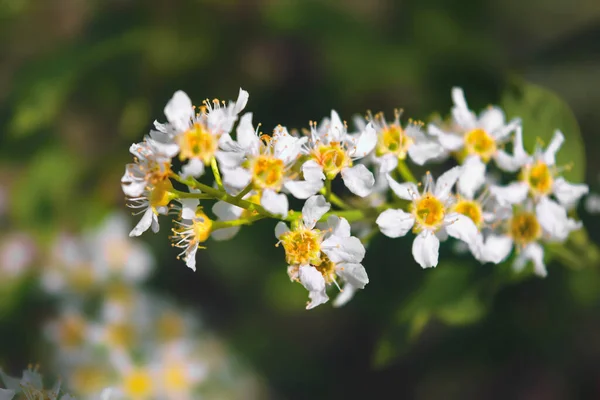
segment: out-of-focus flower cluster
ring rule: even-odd
[[[59,235],[49,249],[49,255],[39,258],[45,261],[38,271],[40,286],[58,308],[56,314],[46,321],[43,328],[46,346],[50,351],[42,369],[62,379],[63,395],[59,396],[60,384],[43,392],[41,377],[34,371],[26,371],[22,382],[3,375],[6,390],[0,392],[0,397],[44,393],[44,398],[63,399],[194,399],[204,395],[220,398],[256,398],[260,389],[259,381],[228,353],[223,343],[204,328],[195,314],[157,295],[148,292],[143,285],[154,269],[155,260],[146,245],[129,238],[126,214],[111,214],[99,227],[81,235],[67,234]],[[32,238],[18,236],[4,244],[10,247],[11,258],[9,265],[13,265],[16,272],[27,271],[30,264]]]
[[[209,237],[219,241],[232,238],[242,226],[266,218],[276,219],[275,235],[284,251],[290,279],[299,282],[309,291],[308,309],[328,301],[327,289],[334,285],[341,291],[333,304],[342,305],[369,282],[364,266],[365,246],[378,230],[392,239],[413,233],[412,256],[422,268],[438,266],[440,244],[450,237],[462,242],[480,263],[502,263],[514,253],[512,264],[516,271],[523,270],[530,261],[535,274],[545,277],[544,244],[564,242],[572,231],[580,228],[582,223],[568,215],[588,189],[586,185],[569,183],[560,174],[568,167],[556,165],[556,156],[565,138],[559,130],[546,146],[539,144],[528,152],[523,145],[523,129],[519,118],[508,121],[500,108],[491,106],[478,114],[469,109],[462,88],[453,88],[452,93],[453,105],[449,119],[426,124],[408,119],[403,124],[399,110],[389,122],[382,113],[354,118],[353,129],[334,111],[319,123],[313,122],[301,134],[278,124],[270,134],[261,134],[250,113],[241,114],[250,96],[241,88],[236,102],[205,101],[197,108],[183,91],[176,92],[165,108],[166,123],[157,122],[143,141],[130,147],[135,163],[128,164],[122,179],[122,187],[130,206],[143,215],[129,235],[137,236],[149,229],[159,231],[159,215],[175,215],[172,240],[189,268],[196,269],[196,252]],[[428,171],[421,182],[415,178],[411,165],[447,165],[446,160],[454,161],[453,166],[434,175]],[[332,183],[339,176],[348,192],[340,197],[332,192]],[[306,201],[300,213],[289,208],[291,198]],[[199,181],[209,168],[213,172],[214,186]],[[505,186],[498,175],[511,178]],[[349,194],[358,196],[362,202],[347,198]],[[359,237],[352,236],[352,224]]]

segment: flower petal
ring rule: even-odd
[[[342,142],[344,138],[345,128],[338,114],[335,110],[331,110],[331,118],[329,123],[328,136],[328,142]]]
[[[429,134],[436,137],[443,148],[449,151],[457,151],[463,147],[464,143],[464,139],[462,136],[451,133],[447,133],[442,130],[433,124],[429,124],[427,128]]]
[[[581,197],[589,192],[589,187],[585,184],[575,184],[567,182],[564,178],[560,177],[554,181],[553,188],[553,192],[558,201],[565,207],[568,209],[570,209],[574,207]]]
[[[485,181],[486,164],[476,155],[468,156],[463,165],[462,172],[458,180],[458,191],[462,196],[472,200],[474,197],[477,190],[482,186]]]
[[[421,142],[417,142],[411,145],[408,149],[408,154],[411,159],[415,164],[420,165],[424,165],[427,161],[438,158],[440,156],[444,153],[444,148],[439,144],[432,141],[425,141]]]
[[[191,220],[195,217],[196,209],[200,203],[198,199],[179,199],[177,200],[181,205],[181,219],[186,220]],[[214,206],[213,209],[214,211]]]
[[[347,282],[356,288],[363,289],[365,285],[369,283],[369,279],[365,269],[363,265],[359,263],[341,263],[336,266],[336,274],[341,277]]]
[[[234,113],[237,114],[243,110],[247,104],[249,97],[249,93],[241,88],[240,88],[237,100],[236,100],[234,108]]]
[[[463,167],[459,166],[455,166],[441,175],[438,179],[435,185],[434,195],[444,202],[448,197],[454,185],[463,171]]]
[[[174,127],[177,131],[184,131],[188,129],[192,118],[194,117],[194,111],[192,103],[187,94],[183,91],[180,90],[175,93],[164,108],[164,113],[168,120]]]
[[[390,187],[396,195],[401,199],[408,200],[412,200],[419,196],[419,192],[418,188],[416,184],[412,182],[399,183],[394,180],[389,174],[386,174],[386,178],[388,182]]]
[[[346,219],[338,216],[332,215],[327,220],[327,224],[331,232],[331,236],[346,237],[351,237],[351,229],[350,225]]]
[[[275,231],[275,237],[278,239],[280,239],[282,235],[290,231],[290,230],[286,223],[282,221],[280,221],[276,224]]]
[[[314,227],[317,222],[324,214],[328,212],[332,205],[326,201],[324,196],[320,195],[315,195],[308,198],[304,205],[302,209],[302,217],[304,225],[310,229]]]
[[[322,166],[318,164],[315,160],[308,160],[302,165],[302,169],[303,175],[305,180],[310,181],[316,181],[316,180],[320,181],[325,180],[325,175],[324,175]]]
[[[516,272],[523,270],[529,260],[533,261],[534,267],[534,273],[541,277],[547,277],[547,272],[546,267],[543,260],[544,253],[543,248],[540,244],[534,242],[525,247],[515,260],[513,264],[513,267]]]
[[[439,247],[440,243],[438,238],[431,231],[423,230],[414,240],[412,248],[412,253],[415,260],[422,268],[436,267],[438,263],[439,253]]]
[[[543,154],[543,160],[546,164],[550,166],[555,165],[556,161],[555,159],[555,155],[562,145],[564,141],[564,136],[560,130],[556,130],[552,139],[546,150]]]
[[[366,127],[364,131],[359,135],[354,151],[352,155],[353,158],[360,158],[364,157],[373,151],[376,145],[377,141],[377,134],[374,127],[372,122],[369,122]]]
[[[349,168],[342,169],[341,173],[343,181],[347,188],[353,193],[361,197],[365,197],[371,193],[375,183],[375,179],[372,172],[363,164],[359,164]]]
[[[459,213],[451,213],[445,216],[444,220],[446,232],[451,236],[467,243],[475,243],[479,232],[473,221],[468,217]]]
[[[196,243],[195,245],[191,246],[187,252],[186,253],[184,258],[187,266],[194,271],[196,271],[196,255],[198,248],[198,244]]]
[[[492,234],[487,237],[481,250],[480,261],[485,262],[489,262],[497,264],[505,260],[509,256],[513,246],[513,241],[508,235],[496,235]]]
[[[242,148],[249,154],[258,154],[260,145],[260,140],[253,126],[252,121],[253,114],[249,112],[243,115],[240,119],[239,123],[236,129],[237,141]]]
[[[527,197],[529,189],[527,183],[523,182],[513,182],[506,186],[490,186],[490,193],[494,196],[500,206],[505,206],[522,203]]]
[[[154,213],[151,207],[149,206],[138,223],[129,234],[130,237],[134,237],[139,236],[144,232],[150,228],[153,222]]]
[[[486,132],[495,136],[494,133],[500,130],[504,127],[505,121],[505,116],[503,111],[498,107],[492,106],[480,113],[478,120],[479,126],[485,130]]]
[[[326,283],[321,273],[312,266],[305,265],[299,268],[299,278],[301,283],[309,292],[309,297],[311,300],[307,305],[306,309],[311,309],[319,305],[327,302],[329,298],[326,293]]]
[[[567,217],[567,210],[557,203],[545,197],[541,197],[536,207],[536,215],[539,223],[545,231],[551,235],[552,239],[555,239],[559,241],[565,241],[571,231],[581,228],[581,223]]]
[[[199,177],[203,175],[205,169],[204,164],[201,160],[196,158],[191,158],[186,164],[182,166],[181,176],[184,180],[189,177]]]
[[[306,199],[315,194],[323,187],[323,182],[319,180],[317,181],[288,181],[284,183],[284,187],[297,199]]]
[[[322,250],[332,262],[337,263],[344,262],[353,263],[357,263],[361,262],[365,255],[366,251],[361,241],[357,238],[352,236],[343,238],[336,236],[330,236],[321,243]]]
[[[477,124],[477,120],[475,114],[468,108],[466,100],[462,88],[454,87],[452,90],[451,94],[454,105],[452,108],[451,112],[456,123],[466,130],[470,130],[475,128]]]
[[[343,287],[341,291],[336,297],[333,303],[334,308],[335,307],[340,307],[344,305],[353,298],[354,295],[357,289],[357,288],[352,285],[348,283],[346,283]]]
[[[228,186],[235,188],[240,189],[245,187],[251,182],[252,176],[250,172],[244,168],[240,167],[230,169],[228,168],[223,168],[221,172],[223,176],[223,183]]]
[[[415,220],[413,215],[402,210],[388,209],[381,213],[377,218],[376,222],[381,232],[385,235],[391,238],[395,238],[403,236],[413,227]]]
[[[269,212],[273,214],[283,216],[281,217],[286,217],[288,213],[289,207],[287,196],[283,193],[279,194],[272,190],[268,189],[263,191],[261,198],[261,205]]]

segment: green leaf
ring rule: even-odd
[[[546,146],[550,141],[556,129],[562,131],[566,139],[557,155],[557,162],[558,166],[571,165],[571,169],[564,172],[565,178],[575,181],[583,181],[585,172],[585,155],[584,146],[577,120],[568,105],[555,93],[541,86],[515,78],[502,97],[501,104],[509,119],[520,117],[523,123],[523,139],[526,150],[531,153],[536,145],[541,140]]]

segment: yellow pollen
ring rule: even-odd
[[[193,127],[178,137],[178,143],[180,147],[179,157],[181,161],[188,159],[197,158],[203,161],[205,165],[209,164],[217,149],[218,145],[218,138],[209,131],[201,124],[197,122]]]
[[[391,153],[396,155],[400,159],[405,159],[407,154],[408,149],[413,143],[413,139],[406,135],[402,127],[397,124],[392,124],[383,130],[378,137],[376,152],[378,156],[380,156]]]
[[[209,237],[212,230],[213,221],[200,209],[196,211],[196,216],[192,223],[195,239],[200,243],[205,242]]]
[[[465,142],[465,148],[468,154],[474,154],[479,155],[483,162],[488,162],[492,156],[496,153],[497,148],[495,140],[484,130],[480,128],[472,130],[466,134],[464,138]]]
[[[117,323],[110,325],[107,329],[107,339],[108,343],[112,346],[124,348],[128,348],[134,344],[135,334],[134,330],[132,326],[126,323]]]
[[[335,279],[336,276],[335,265],[323,252],[321,255],[321,260],[319,265],[314,267],[323,275],[325,280],[328,284],[332,283]]]
[[[135,399],[139,399],[146,398],[152,395],[152,378],[147,371],[139,370],[134,370],[129,375],[124,378],[124,391],[127,398]]]
[[[551,193],[554,180],[552,172],[546,163],[538,159],[533,165],[524,166],[522,173],[522,177],[528,184],[534,195],[545,195]]]
[[[462,199],[455,204],[453,208],[455,212],[462,214],[470,218],[474,222],[477,227],[481,227],[483,220],[483,215],[481,205],[477,202],[473,200],[468,200]]]
[[[155,210],[160,207],[166,207],[172,199],[170,192],[173,188],[171,181],[167,179],[158,183],[153,187],[149,197],[149,202],[152,208]]]
[[[312,156],[317,163],[322,166],[324,172],[328,179],[332,179],[336,177],[339,172],[344,168],[352,166],[352,161],[345,150],[339,142],[333,142],[328,145],[322,145],[312,152]]]
[[[165,386],[169,389],[173,391],[181,391],[187,389],[190,385],[190,383],[187,376],[186,377],[185,365],[177,364],[171,364],[166,366],[164,374]]]
[[[69,347],[75,347],[83,344],[85,334],[86,322],[81,316],[67,316],[61,323],[59,337],[60,335],[60,342]]]
[[[185,329],[184,322],[180,315],[176,313],[172,312],[165,312],[160,317],[157,322],[157,329],[158,335],[161,340],[166,341],[174,340],[181,337],[184,333]]]
[[[168,179],[172,172],[171,167],[170,161],[160,163],[153,163],[151,169],[146,173],[147,181],[153,186],[154,186]]]
[[[535,215],[530,212],[521,212],[523,213],[516,214],[512,217],[509,223],[510,229],[510,234],[516,244],[521,247],[540,238],[542,234],[542,229]]]
[[[443,203],[431,193],[426,193],[419,199],[413,207],[413,214],[417,222],[417,229],[423,227],[435,229],[442,225],[445,214],[445,207]]]
[[[252,170],[253,176],[253,182],[255,189],[259,190],[269,188],[278,191],[281,189],[285,172],[285,167],[282,160],[268,154],[264,154],[257,157],[253,164]]]
[[[294,265],[311,264],[317,266],[321,264],[321,244],[322,236],[320,231],[316,230],[311,230],[304,227],[300,227],[295,230],[287,232],[282,235],[280,240],[283,245],[286,255],[286,260],[289,265]]]

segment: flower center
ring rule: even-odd
[[[210,235],[212,229],[212,225],[213,221],[201,210],[197,210],[195,218],[192,221],[192,227],[196,240],[200,243],[205,242]]]
[[[419,226],[421,227],[437,229],[442,223],[445,215],[445,207],[443,203],[431,193],[426,193],[415,203],[413,212],[416,220]]]
[[[91,395],[96,394],[103,388],[107,386],[108,378],[105,371],[101,368],[95,365],[83,365],[85,366],[80,366],[72,373],[72,389],[81,394]]]
[[[405,159],[408,149],[413,143],[413,139],[406,135],[402,127],[396,124],[392,124],[383,130],[378,137],[376,152],[378,156],[391,153],[396,155],[400,159]]]
[[[165,369],[165,376],[164,376],[166,388],[175,391],[180,391],[185,389],[189,387],[189,383],[185,371],[186,368],[185,365],[175,364],[169,364]]]
[[[112,346],[122,348],[128,348],[134,344],[135,334],[134,330],[132,326],[126,323],[116,323],[111,325],[107,329],[107,342]]]
[[[180,147],[179,159],[182,161],[193,158],[197,158],[203,161],[205,165],[209,164],[217,149],[218,145],[218,138],[209,131],[201,124],[197,122],[193,127],[178,137],[178,143]]]
[[[184,322],[181,317],[177,314],[173,312],[166,312],[157,320],[157,330],[159,338],[164,341],[169,341],[174,340],[182,336],[185,330]]]
[[[493,137],[491,137],[485,130],[478,128],[470,131],[464,136],[466,150],[468,154],[474,154],[479,155],[483,162],[488,162],[495,153],[497,149],[496,143]]]
[[[256,189],[261,189],[270,188],[279,191],[282,185],[285,171],[284,161],[271,155],[264,154],[259,156],[258,156],[254,163],[252,170],[253,174],[253,182]]]
[[[146,174],[147,180],[152,186],[156,185],[168,179],[172,172],[171,165],[170,161],[166,161],[164,162],[153,162],[149,170]]]
[[[323,168],[323,170],[328,179],[332,179],[336,177],[339,172],[344,168],[352,166],[352,161],[343,147],[340,142],[333,142],[328,145],[321,145],[313,152],[313,156],[316,162],[320,164]]]
[[[554,181],[552,173],[549,167],[543,161],[539,160],[532,165],[524,167],[523,174],[525,181],[529,184],[531,191],[535,194],[543,195],[548,194],[552,191],[553,181]]]
[[[125,378],[124,385],[124,390],[127,398],[141,398],[150,396],[152,393],[152,378],[147,371],[137,370],[132,372]]]
[[[82,318],[78,316],[69,316],[61,323],[60,334],[60,342],[69,347],[75,347],[83,344],[86,327],[86,321]]]
[[[510,234],[517,245],[523,246],[538,239],[542,233],[541,227],[535,215],[529,212],[524,212],[519,214],[514,215],[510,221]]]
[[[458,201],[453,208],[455,212],[462,214],[470,218],[474,222],[477,227],[480,227],[483,222],[483,215],[481,207],[479,203],[473,200],[463,200]]]
[[[284,233],[281,237],[281,241],[283,245],[286,255],[286,260],[289,265],[298,265],[311,264],[316,266],[321,264],[321,247],[322,236],[320,230],[311,230],[304,227],[299,227],[298,229]]]
[[[328,284],[332,283],[335,279],[336,275],[335,265],[323,252],[321,255],[321,260],[319,265],[314,267],[323,275],[325,280]]]
[[[159,182],[153,187],[149,197],[149,202],[151,207],[156,211],[156,209],[162,207],[166,207],[172,199],[170,190],[174,189],[173,188],[171,181],[168,179]]]

